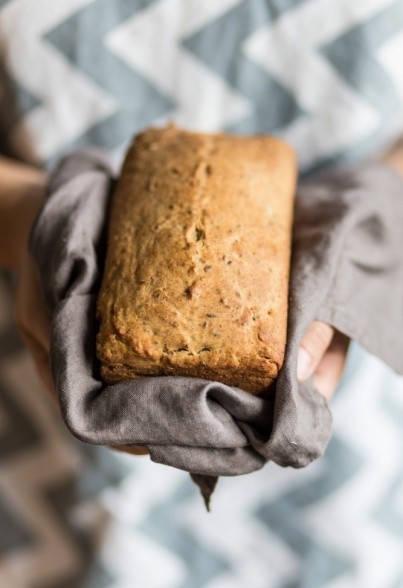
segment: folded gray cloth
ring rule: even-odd
[[[300,187],[296,202],[287,348],[283,367],[275,384],[275,395],[266,400],[221,383],[186,377],[149,377],[108,386],[101,381],[95,351],[96,320],[95,309],[105,251],[106,220],[114,174],[104,155],[95,151],[82,151],[63,160],[51,179],[48,197],[31,233],[30,248],[38,267],[48,308],[52,314],[51,369],[64,420],[72,434],[88,443],[107,445],[146,445],[152,460],[189,471],[208,502],[218,476],[240,475],[257,470],[270,460],[282,466],[303,467],[322,454],[330,437],[332,420],[327,402],[314,388],[312,379],[302,384],[296,380],[297,351],[304,333],[314,319],[324,320],[358,342],[403,374],[403,180],[389,168],[377,165],[325,175]]]

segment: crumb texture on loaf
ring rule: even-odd
[[[107,256],[97,307],[100,328],[97,338],[97,355],[101,362],[102,378],[110,382],[150,375],[185,375],[220,381],[259,394],[277,375],[283,361],[286,337],[288,285],[293,197],[296,178],[296,169],[293,151],[287,144],[274,137],[192,133],[171,126],[163,129],[150,129],[139,135],[128,152],[112,203],[108,232]]]

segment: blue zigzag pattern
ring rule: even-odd
[[[71,512],[79,504],[95,498],[104,488],[117,485],[127,474],[127,468],[114,456],[114,452],[106,448],[93,447],[73,439],[66,431],[66,442],[76,445],[85,463],[82,473],[78,476],[73,473],[51,485],[40,488],[42,502],[53,511],[53,519],[70,545],[74,545],[80,555],[80,565],[62,579],[57,579],[53,584],[47,584],[45,588],[82,588],[85,579],[87,588],[102,588],[111,585],[113,578],[96,560],[99,537],[94,537],[94,532],[86,528],[76,528],[71,521]],[[0,401],[5,423],[0,430],[0,465],[8,463],[34,449],[46,451],[45,443],[49,441],[44,438],[41,428],[27,410],[16,401],[12,393],[0,377]],[[19,513],[12,509],[0,491],[0,556],[5,556],[10,552],[27,549],[38,541],[34,528],[26,524]],[[13,340],[20,341],[15,328],[11,325],[0,333],[0,358],[12,360],[12,355],[21,350],[21,343],[16,347],[9,345],[8,336],[13,332]],[[0,271],[0,281],[9,299],[12,295],[12,286],[10,275]],[[31,588],[44,588],[44,586],[35,586]]]
[[[86,529],[76,528],[70,521],[71,512],[83,498],[77,489],[77,481],[73,476],[68,479],[43,490],[43,496],[47,506],[51,510],[54,517],[63,529],[65,536],[69,538],[78,553],[79,565],[68,574],[64,574],[62,578],[58,578],[54,583],[48,584],[45,588],[82,588],[85,582],[86,588],[106,588],[112,585],[115,579],[101,563],[99,559],[97,550],[100,538],[100,530],[90,532]],[[95,498],[97,492],[93,492],[89,497]],[[42,584],[31,588],[44,588]]]
[[[103,488],[118,484],[127,472],[114,457],[111,451],[104,448],[95,448],[81,444],[81,453],[86,455],[86,470],[78,476],[72,474],[50,486],[41,488],[41,499],[53,513],[52,520],[57,521],[57,525],[70,545],[74,545],[79,555],[79,565],[68,574],[51,584],[47,584],[46,588],[81,588],[85,579],[85,586],[101,588],[111,585],[113,578],[97,559],[99,536],[94,536],[94,532],[86,528],[76,528],[70,519],[71,511],[84,501],[94,499]],[[0,439],[0,463],[11,460],[35,448],[41,449],[44,442],[42,433],[30,415],[20,408],[0,381],[0,397],[2,408],[12,426],[1,432]],[[26,525],[19,513],[14,511],[0,493],[0,557],[14,550],[23,550],[39,541],[34,529]],[[43,585],[32,585],[32,588],[44,588]],[[95,532],[99,534],[99,528]]]
[[[402,0],[396,2],[379,14],[375,15],[366,22],[361,23],[347,31],[331,43],[323,46],[320,50],[342,77],[380,113],[385,117],[395,116],[397,111],[400,107],[400,101],[395,88],[391,80],[376,58],[376,52],[382,44],[402,30],[403,26],[403,4]],[[358,55],[358,59],[351,60],[351,55]],[[368,52],[368,42],[372,49],[371,53]]]
[[[218,555],[214,549],[209,549],[207,545],[198,541],[195,535],[182,526],[178,512],[181,504],[197,492],[194,485],[188,478],[169,499],[159,504],[148,514],[147,518],[142,524],[139,529],[151,537],[158,543],[179,554],[181,559],[187,566],[187,574],[182,583],[175,588],[203,588],[208,585],[210,581],[224,571],[231,569],[231,564]]]
[[[318,170],[331,164],[358,159],[370,152],[371,146],[378,143],[392,128],[401,113],[402,103],[391,80],[376,58],[376,52],[384,42],[401,32],[403,25],[403,0],[396,0],[393,4],[376,14],[365,22],[351,28],[331,43],[320,47],[321,52],[344,79],[359,94],[379,113],[379,125],[373,134],[357,144],[323,161],[315,168]],[[350,60],[352,54],[361,56],[354,60]],[[355,65],[360,64],[359,70]]]
[[[378,505],[373,514],[375,520],[382,524],[389,530],[396,535],[399,540],[402,540],[403,534],[403,517],[397,506],[402,497],[401,494],[403,487],[403,464],[392,481],[388,490],[382,497],[382,502]],[[385,378],[384,384],[385,392],[383,403],[383,408],[390,419],[396,423],[397,429],[400,433],[400,446],[396,448],[396,454],[403,455],[403,416],[401,407],[396,404],[391,396],[390,389],[394,375],[390,370],[389,376]],[[402,556],[402,566],[397,578],[390,588],[402,588],[403,584],[403,553]]]
[[[353,560],[345,559],[337,555],[320,540],[308,534],[300,515],[303,509],[336,491],[349,479],[354,475],[363,463],[362,459],[338,437],[333,436],[323,458],[325,469],[322,475],[302,487],[293,488],[290,492],[282,494],[278,499],[273,502],[260,506],[255,513],[259,520],[265,524],[271,532],[278,536],[300,557],[301,565],[301,580],[297,579],[281,586],[281,588],[322,588],[329,581],[351,571],[354,566]]]
[[[16,124],[28,113],[35,108],[39,106],[41,102],[24,88],[10,77],[0,58],[0,86],[1,90],[0,97],[0,110],[2,115],[0,121],[0,143],[3,137],[6,144],[6,138]]]
[[[302,116],[306,116],[295,101],[292,95],[270,78],[267,73],[242,54],[242,41],[265,23],[273,21],[283,13],[304,1],[300,0],[269,2],[262,0],[245,1],[184,41],[183,45],[222,77],[239,92],[247,97],[255,107],[251,116],[230,127],[229,131],[246,133],[275,132]],[[401,109],[401,101],[391,80],[376,59],[376,52],[384,41],[401,31],[403,24],[403,0],[397,0],[393,4],[364,22],[352,28],[332,42],[318,49],[338,72],[379,114],[379,126],[375,133],[349,148],[320,161],[309,172],[317,171],[330,165],[349,160],[358,160],[364,156],[389,132]],[[360,64],[360,72],[353,68],[351,57],[355,51],[361,58],[353,61]]]
[[[253,106],[252,113],[245,119],[226,129],[233,132],[248,133],[271,132],[291,122],[303,113],[291,94],[256,64],[249,60],[242,52],[243,41],[256,30],[273,21],[282,13],[307,0],[285,0],[279,1],[246,0],[182,42],[183,46],[194,54],[241,94],[247,97]]]
[[[164,95],[144,78],[107,50],[103,42],[107,32],[158,0],[114,0],[96,0],[88,6],[80,10],[47,34],[44,39],[115,98],[120,106],[118,112],[93,126],[75,141],[52,156],[56,159],[68,149],[88,144],[93,144],[112,149],[121,145],[135,132],[172,110],[175,105],[170,97]],[[283,87],[258,65],[249,60],[242,50],[244,40],[261,27],[308,0],[244,0],[193,35],[183,40],[182,46],[228,82],[234,89],[248,99],[252,107],[250,115],[225,130],[236,132],[275,132],[306,115],[289,91]],[[368,154],[391,130],[402,106],[393,83],[376,59],[376,53],[382,43],[400,31],[403,25],[403,0],[397,0],[389,6],[362,23],[351,28],[334,41],[318,49],[345,81],[375,109],[379,112],[379,126],[375,133],[349,148],[317,163],[314,171],[329,165],[347,160],[355,161]],[[17,87],[17,93],[22,97],[20,111],[24,114],[39,105],[37,99]],[[351,60],[352,51],[363,58]],[[12,117],[7,117],[8,128],[14,124]],[[360,62],[360,70],[354,68],[353,62]],[[11,0],[0,0],[1,7]],[[81,42],[86,37],[91,40],[87,43]]]
[[[30,529],[25,524],[14,510],[4,499],[0,493],[0,529],[7,529],[8,533],[0,532],[0,559],[15,549],[23,549],[35,542],[34,541],[34,536]]]
[[[164,96],[147,81],[107,50],[103,41],[108,32],[124,21],[151,4],[154,0],[97,0],[81,10],[46,34],[45,39],[50,43],[78,68],[82,70],[93,79],[119,102],[120,108],[117,113],[92,127],[69,147],[93,144],[112,149],[121,145],[141,128],[151,124],[154,119],[170,111],[174,105],[168,97]],[[82,42],[87,36],[91,41],[87,43]]]

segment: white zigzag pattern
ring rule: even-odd
[[[100,557],[103,565],[115,579],[109,588],[131,588],[135,587],[148,588],[175,588],[181,584],[186,576],[186,562],[178,555],[152,539],[123,523],[119,522],[112,525],[108,530],[107,539],[101,550]]]
[[[221,479],[215,495],[212,513],[206,513],[198,493],[175,506],[175,518],[178,522],[178,526],[227,562],[230,568],[206,584],[206,588],[266,588],[268,580],[291,579],[298,570],[298,559],[288,547],[277,537],[268,533],[266,528],[249,512],[261,502],[281,491],[283,470],[272,479],[266,471],[228,480]],[[154,505],[166,500],[183,481],[183,473],[156,465],[144,460],[134,476],[127,478],[121,490],[105,491],[103,501],[115,522],[101,554],[103,565],[117,577],[112,588],[125,588],[138,585],[145,588],[176,588],[186,577],[187,562],[168,548],[148,537],[137,528],[148,516]],[[303,471],[304,482],[313,477],[314,466]],[[288,471],[289,476],[295,477],[295,472]]]
[[[359,557],[355,574],[328,583],[323,588],[376,588],[392,581],[401,567],[401,541],[370,516],[399,465],[400,457],[396,451],[401,433],[389,417],[379,409],[383,385],[391,372],[378,360],[368,355],[359,372],[350,380],[348,389],[333,401],[336,434],[366,458],[363,467],[348,481],[320,502],[316,502],[298,513],[312,536],[341,555],[348,556],[353,546],[354,557]],[[319,461],[302,470],[283,469],[270,465],[262,471],[245,477],[221,480],[213,499],[213,510],[211,514],[204,513],[199,496],[193,496],[177,505],[175,515],[183,528],[229,563],[231,569],[214,578],[205,588],[264,588],[269,580],[273,585],[290,580],[298,574],[300,559],[278,536],[273,535],[251,513],[260,504],[275,500],[286,489],[303,487],[321,476],[325,462]],[[27,576],[38,582],[45,582],[71,571],[78,565],[79,554],[66,537],[46,505],[41,494],[44,488],[62,480],[77,468],[77,456],[69,451],[58,431],[58,425],[49,416],[46,401],[37,402],[42,391],[34,388],[26,396],[27,371],[31,372],[30,383],[34,380],[26,358],[18,357],[4,372],[20,401],[43,431],[45,440],[43,446],[21,454],[4,468],[0,479],[2,491],[12,505],[18,509],[37,538],[35,545],[3,559],[0,569],[0,585],[25,588]],[[117,578],[110,588],[127,588],[137,585],[147,588],[174,588],[186,577],[186,563],[173,551],[148,536],[138,528],[147,518],[154,506],[167,499],[181,484],[186,474],[151,463],[146,457],[135,461],[131,457],[122,455],[120,459],[135,470],[119,488],[106,490],[103,494],[102,503],[113,519],[100,552],[100,558],[106,569]],[[396,376],[391,380],[394,397],[402,404],[403,379]]]
[[[160,0],[109,33],[106,39],[107,47],[157,87],[176,101],[178,107],[167,117],[179,124],[197,130],[213,131],[222,126],[238,121],[249,114],[251,107],[249,101],[228,86],[224,80],[209,69],[180,45],[181,40],[238,4],[242,0],[222,0],[218,2],[206,2],[202,0]],[[168,23],[165,28],[160,25],[164,22]]]
[[[277,498],[283,490],[305,485],[320,476],[323,466],[319,461],[302,470],[281,469],[271,463],[262,471],[237,478],[221,479],[213,498],[212,512],[205,513],[198,493],[175,506],[175,519],[179,521],[179,526],[228,563],[230,569],[213,578],[205,588],[266,588],[280,581],[285,582],[295,577],[299,571],[300,559],[275,533],[270,533],[251,512],[261,504]],[[183,480],[183,473],[143,460],[137,463],[134,475],[127,478],[121,488],[104,492],[103,502],[116,522],[102,552],[103,565],[117,576],[112,588],[127,588],[136,584],[146,588],[175,588],[183,581],[186,571],[186,563],[172,551],[146,536],[143,532],[138,530],[140,524],[146,520],[154,505],[169,498]],[[161,583],[161,569],[166,573],[165,583]],[[120,544],[119,551],[113,548],[113,544]],[[128,565],[128,559],[134,564]],[[157,560],[160,566],[154,566]]]
[[[366,355],[363,364],[349,382],[348,387],[340,397],[336,397],[333,403],[334,429],[337,434],[349,446],[359,453],[365,462],[355,475],[321,502],[317,501],[304,511],[304,522],[314,536],[325,538],[332,551],[348,558],[353,550],[356,566],[354,573],[326,584],[326,588],[373,588],[391,585],[401,569],[402,561],[402,541],[375,519],[372,515],[381,497],[385,496],[392,479],[401,466],[401,457],[399,453],[401,434],[393,420],[381,409],[385,385],[391,375],[391,370],[374,356]],[[395,385],[402,385],[403,379],[393,374]]]
[[[333,40],[355,23],[369,17],[391,4],[395,0],[351,0],[343,11],[334,0],[312,0],[284,13],[274,24],[269,24],[255,33],[245,42],[244,49],[246,54],[258,63],[293,94],[298,104],[308,112],[308,116],[301,118],[280,133],[297,148],[302,169],[308,167],[319,158],[330,156],[366,138],[379,125],[379,115],[364,99],[351,88],[346,83],[317,50],[318,46]],[[306,84],[307,76],[312,81]],[[310,148],[302,149],[304,145]]]
[[[147,456],[134,459],[131,455],[116,454],[115,459],[121,460],[127,467],[128,475],[119,487],[106,489],[101,495],[101,501],[113,522],[101,547],[99,556],[103,565],[116,579],[110,588],[129,588],[136,586],[143,588],[174,588],[179,585],[186,575],[186,563],[178,554],[144,534],[139,528],[154,507],[164,503],[169,497],[183,482],[187,474],[171,468],[152,463]],[[197,506],[202,509],[200,501]]]
[[[379,410],[385,380],[391,372],[384,364],[368,354],[359,372],[350,382],[343,395],[335,399],[332,406],[335,422],[335,433],[364,458],[363,466],[351,479],[320,501],[316,501],[297,513],[308,535],[321,544],[348,560],[352,555],[356,560],[356,569],[350,574],[327,583],[323,588],[375,588],[388,585],[397,575],[401,567],[401,540],[372,518],[372,513],[400,466],[399,443],[401,432],[388,416]],[[231,565],[231,570],[208,584],[208,588],[240,588],[246,585],[252,588],[263,588],[271,580],[275,586],[297,578],[301,560],[277,535],[272,535],[250,513],[258,504],[273,501],[284,490],[297,489],[321,477],[325,462],[320,460],[301,470],[282,469],[270,465],[263,471],[237,479],[221,480],[213,499],[213,512],[207,517],[195,516],[196,505],[189,502],[178,509],[177,516],[202,542],[222,554]],[[395,376],[396,397],[403,390],[403,378]]]
[[[12,550],[0,559],[0,587],[27,588],[27,581],[32,585],[43,585],[64,577],[80,568],[82,554],[67,535],[46,501],[44,490],[64,481],[81,470],[79,454],[70,447],[63,437],[58,420],[50,407],[47,395],[39,383],[28,355],[24,352],[16,355],[1,366],[2,374],[5,382],[15,398],[41,432],[42,440],[30,450],[19,451],[17,455],[2,464],[0,476],[0,492],[7,502],[21,517],[28,530],[34,537],[34,542],[23,549]],[[90,514],[93,518],[99,517],[99,507],[95,506]],[[14,426],[3,419],[3,426]]]
[[[400,414],[403,414],[403,377],[395,377],[393,383],[391,387],[391,391],[393,395],[393,399],[396,406],[400,407]],[[398,490],[396,490],[396,501],[395,506],[398,513],[401,519],[403,520],[403,480]]]
[[[400,95],[403,102],[403,69],[402,65],[403,57],[403,30],[401,33],[390,39],[380,48],[377,57],[379,62],[389,74],[396,84],[396,88]],[[397,60],[396,56],[401,56],[401,58]],[[403,4],[402,6],[402,12],[403,10]],[[401,125],[402,121],[400,121]]]
[[[380,115],[352,89],[317,51],[318,46],[337,37],[353,23],[369,17],[391,4],[394,0],[353,0],[341,10],[332,0],[312,0],[284,13],[274,24],[270,23],[250,36],[244,43],[245,54],[264,68],[293,94],[299,104],[309,114],[283,129],[282,133],[298,150],[302,168],[309,166],[317,159],[332,155],[370,135],[378,126]],[[41,105],[26,115],[23,122],[14,130],[13,139],[17,151],[26,151],[27,137],[35,137],[35,146],[32,152],[38,159],[47,159],[98,122],[117,112],[119,106],[113,98],[40,37],[77,11],[95,0],[36,0],[35,5],[29,0],[15,0],[0,10],[0,32],[7,48],[6,61],[18,82],[41,101]],[[170,118],[187,127],[202,130],[212,130],[235,123],[248,116],[253,106],[250,101],[230,87],[226,82],[180,45],[181,39],[190,35],[238,4],[242,0],[223,0],[219,3],[207,3],[203,0],[160,0],[117,27],[105,37],[105,42],[109,49],[176,101],[178,107],[159,122]],[[396,59],[396,44],[392,38],[379,53],[379,60],[403,91],[403,82],[400,65]],[[294,65],[297,60],[295,38],[298,33],[298,72]],[[25,35],[16,35],[15,31],[22,28]],[[342,123],[346,112],[349,124]],[[60,86],[66,87],[66,92],[60,93]],[[161,22],[167,22],[169,26],[161,27]],[[305,83],[308,76],[312,83]],[[302,150],[301,145],[310,145]]]
[[[197,509],[196,499],[183,505],[178,511],[178,516],[186,528],[190,529],[200,542],[207,545],[228,562],[230,569],[223,572],[208,584],[208,588],[265,588],[276,585],[280,578],[283,583],[292,580],[298,572],[299,564],[299,557],[275,532],[270,533],[252,512],[263,503],[276,499],[283,487],[288,489],[295,484],[304,484],[315,478],[320,467],[318,463],[299,472],[302,476],[298,478],[295,470],[281,469],[274,464],[269,464],[261,471],[238,478],[222,478],[213,499],[212,514],[204,516],[195,516]]]
[[[94,0],[34,0],[15,0],[0,10],[0,34],[7,49],[6,62],[19,84],[40,100],[42,104],[26,115],[21,125],[14,130],[12,140],[17,151],[27,152],[27,137],[35,137],[35,145],[32,151],[31,158],[47,160],[61,148],[79,136],[91,126],[115,112],[118,108],[116,101],[70,63],[41,38],[48,31]],[[24,30],[24,35],[16,34],[20,29]]]

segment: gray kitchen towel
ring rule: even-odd
[[[47,199],[31,233],[30,248],[39,270],[46,303],[52,315],[51,370],[64,421],[73,435],[88,443],[107,445],[145,445],[152,460],[188,471],[199,486],[207,504],[218,476],[244,474],[257,470],[270,460],[282,466],[303,467],[322,455],[330,436],[332,419],[327,402],[315,389],[312,380],[298,384],[296,377],[297,352],[303,334],[314,319],[324,320],[360,343],[399,372],[403,374],[403,181],[394,171],[379,164],[325,175],[300,186],[296,199],[287,345],[284,364],[276,383],[273,397],[261,398],[221,383],[186,377],[149,377],[108,386],[101,381],[95,351],[96,321],[95,310],[106,247],[106,223],[114,174],[104,155],[89,150],[75,153],[63,160],[51,179]]]

